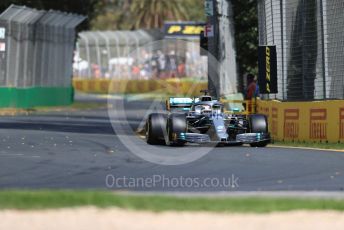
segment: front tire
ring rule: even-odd
[[[268,131],[268,126],[267,117],[264,115],[258,114],[254,114],[256,115],[251,115],[249,116],[249,120],[250,132],[253,133],[267,133]]]
[[[167,116],[166,114],[152,113],[154,114],[150,114],[147,120],[146,125],[146,142],[151,145],[163,145],[165,144],[164,133],[165,133]]]
[[[166,145],[175,146],[184,146],[186,142],[186,141],[178,139],[177,137],[182,133],[186,133],[187,127],[186,118],[185,114],[171,114],[169,118],[168,117],[167,128],[167,137],[165,137],[165,139]]]
[[[250,132],[253,133],[268,133],[268,126],[267,117],[264,115],[259,114],[249,115],[249,120]],[[251,147],[265,147],[268,145],[269,141],[261,141],[263,142],[259,142],[250,144]]]

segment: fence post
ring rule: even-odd
[[[322,58],[322,66],[323,84],[323,99],[326,99],[326,70],[325,53],[325,42],[324,35],[325,37],[324,24],[324,20],[323,13],[324,15],[323,6],[323,1],[321,0],[319,2],[320,6],[320,10],[321,24],[321,40]]]
[[[284,4],[283,5],[283,0],[280,0],[280,11],[281,29],[281,56],[280,54],[281,59],[282,77],[281,75],[282,81],[282,95],[283,101],[285,98],[285,84],[284,67],[285,69],[284,62],[284,12],[283,8]]]

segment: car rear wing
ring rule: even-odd
[[[177,109],[177,110],[188,111],[190,110],[192,106],[195,101],[195,99],[190,98],[172,97],[167,100],[166,101],[166,110],[169,111]]]

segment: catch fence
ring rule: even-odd
[[[258,0],[259,29],[259,41],[260,45],[276,45],[277,49],[278,73],[278,86],[279,92],[272,97],[279,99],[285,100],[344,99],[344,38],[343,34],[344,28],[344,1],[340,0]]]

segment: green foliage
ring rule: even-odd
[[[130,7],[133,1],[134,0],[112,0],[114,1],[109,1],[105,4],[100,6],[98,15],[91,22],[91,29],[96,30],[129,30],[132,24],[133,16],[130,10]]]
[[[136,15],[136,19],[133,23],[132,29],[145,28],[162,28],[164,21],[171,20],[186,20],[186,14],[185,9],[180,0],[133,0],[131,7],[131,14]]]
[[[206,18],[204,8],[204,0],[185,0],[181,2],[183,2],[183,6],[186,10],[186,14],[187,20],[192,21],[196,21],[205,22],[206,20]]]
[[[142,28],[161,28],[164,21],[176,21],[180,20],[195,21],[205,21],[204,8],[204,4],[203,0],[113,0],[115,1],[108,2],[102,12],[92,21],[91,26],[93,30],[124,30]]]

